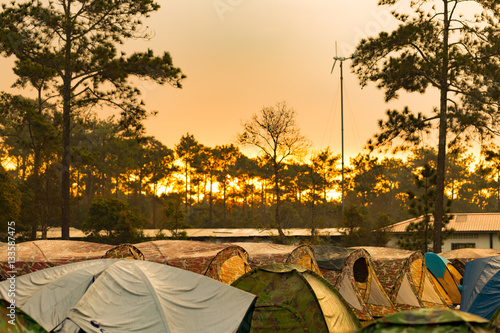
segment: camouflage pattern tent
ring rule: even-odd
[[[315,259],[322,272],[323,277],[335,287],[349,304],[354,312],[360,320],[365,321],[395,313],[396,309],[390,300],[377,277],[372,265],[370,255],[364,250],[360,248],[354,249],[349,249],[341,247],[329,246],[319,246],[313,245],[312,247]]]
[[[278,263],[287,263],[299,265],[313,271],[318,274],[322,274],[316,262],[312,249],[309,245],[299,245],[299,246],[275,244],[269,243],[262,243],[242,242],[240,243],[232,243],[234,244],[243,247],[249,255],[249,262],[252,268],[256,268],[260,266]]]
[[[452,306],[452,302],[446,293],[425,266],[424,255],[422,251],[410,251],[391,248],[375,247],[362,247],[370,254],[376,274],[392,302],[399,311],[406,310],[415,309],[423,307],[442,307],[447,308]]]
[[[12,304],[6,300],[0,299],[0,332],[5,333],[48,333],[45,329],[32,318],[23,311],[16,307],[12,308],[14,310],[11,311]]]
[[[76,262],[94,259],[100,259],[106,252],[114,247],[113,245],[95,243],[80,241],[58,240],[39,240],[15,244],[15,269],[17,276],[27,274],[45,268]],[[10,263],[8,251],[0,251],[0,280],[4,280],[12,269]]]
[[[158,240],[134,244],[135,247],[141,251],[145,258],[145,260],[169,265],[210,277],[226,284],[230,284],[235,280],[250,270],[250,266],[248,262],[248,255],[244,249],[237,245],[225,244],[218,244],[196,241],[174,240]]]
[[[478,248],[464,248],[443,252],[439,254],[449,260],[456,269],[464,276],[465,264],[467,262],[478,258],[482,258],[500,255],[500,250],[496,249]]]
[[[280,333],[297,332],[340,332],[345,333],[357,331],[360,327],[360,323],[338,292],[325,280],[317,274],[298,265],[288,264],[273,264],[265,266],[261,266],[247,273],[234,282],[232,286],[257,295],[257,301],[255,306],[251,324],[251,332],[276,332]]]
[[[458,333],[465,333],[469,332],[480,333],[492,333],[500,331],[483,318],[467,313],[455,310],[435,308],[431,309],[418,309],[405,311],[382,318],[360,330],[359,333],[415,333],[426,332],[447,333],[451,332]]]
[[[126,244],[121,244],[110,249],[101,257],[104,259],[118,259],[122,258],[126,259],[145,260],[145,258],[141,251],[133,245],[125,243]]]

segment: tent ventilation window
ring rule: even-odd
[[[360,258],[355,261],[355,262],[353,266],[353,270],[354,276],[355,281],[359,283],[365,283],[367,282],[369,273],[368,270],[367,262],[365,258]]]

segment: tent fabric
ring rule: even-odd
[[[465,264],[467,262],[478,258],[482,258],[500,255],[500,250],[496,249],[480,248],[460,248],[462,249],[457,249],[440,253],[440,255],[449,260],[460,273],[464,276]]]
[[[102,259],[120,259],[120,258],[140,260],[145,260],[144,256],[140,250],[131,244],[125,243],[126,244],[121,244],[114,247],[106,251],[106,252],[102,257]]]
[[[424,255],[423,251],[411,251],[392,248],[376,247],[363,247],[370,255],[372,260],[374,269],[384,289],[398,311],[408,310],[426,307],[440,307],[447,308],[452,306],[453,304],[450,298],[425,266]]]
[[[318,274],[321,274],[320,270],[315,259],[312,249],[309,245],[301,245],[297,246],[266,243],[242,242],[237,243],[231,243],[240,246],[246,250],[249,255],[249,262],[252,269],[261,266],[278,263],[287,263],[299,265],[313,271]]]
[[[446,333],[450,332],[459,333],[466,333],[470,332],[481,333],[491,333],[498,332],[497,328],[483,318],[464,312],[455,310],[439,308],[423,308],[400,312],[380,319],[361,329],[360,333],[397,332],[412,333],[427,332]]]
[[[372,266],[370,255],[364,250],[360,248],[347,248],[331,246],[326,246],[312,245],[314,255],[322,273],[323,277],[335,287],[349,304],[359,319],[364,321],[379,317],[382,317],[396,312],[395,308],[382,286]]]
[[[500,306],[499,306],[490,319],[490,323],[495,326],[500,327]]]
[[[427,267],[436,278],[443,278],[446,271],[446,267],[449,262],[447,259],[437,254],[430,252],[426,252],[425,255],[425,262]]]
[[[258,267],[247,273],[234,282],[232,286],[252,293],[257,296],[251,327],[253,332],[351,332],[355,332],[360,328],[360,324],[356,317],[342,297],[327,281],[317,274],[301,266],[292,264],[273,264]]]
[[[255,296],[201,275],[165,265],[139,260],[111,259],[99,259],[49,268],[19,277],[16,281],[16,301],[21,309],[33,318],[48,331],[55,331],[75,333],[80,329],[88,333],[99,332],[142,332],[146,333],[169,332],[237,332],[245,318],[252,312]],[[8,281],[0,282],[0,298],[6,299],[9,287]]]
[[[242,247],[230,244],[219,244],[197,241],[175,240],[159,240],[134,244],[134,246],[142,252],[146,260],[176,267],[210,277],[226,284],[230,284],[239,277],[251,269],[248,260],[248,254]]]
[[[89,242],[80,241],[58,240],[38,240],[15,244],[15,255],[16,259],[15,266],[16,275],[19,276],[50,267],[76,262],[94,259],[100,259],[106,252],[115,246]],[[0,251],[0,281],[5,279],[8,275],[7,272],[12,271],[9,264],[8,251]]]
[[[489,320],[500,305],[500,256],[493,256],[495,257],[479,258],[465,263],[465,272],[463,280],[462,297],[460,308],[463,311],[478,315]]]
[[[461,304],[461,293],[459,287],[461,284],[462,274],[453,266],[449,260],[440,255],[428,251],[425,255],[425,263],[430,272],[432,273],[438,282],[448,295],[455,306]]]
[[[48,333],[45,329],[32,318],[23,311],[16,307],[8,301],[1,299],[0,302],[0,332],[5,333]]]

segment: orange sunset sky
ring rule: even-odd
[[[340,73],[338,64],[331,75],[336,41],[339,56],[350,56],[361,38],[375,35],[382,30],[391,31],[397,26],[386,7],[377,7],[377,0],[180,0],[160,0],[161,9],[144,22],[156,35],[149,41],[128,41],[124,46],[128,54],[151,48],[158,54],[167,51],[171,53],[174,63],[187,75],[182,90],[138,80],[147,108],[160,112],[157,116],[146,121],[147,134],[154,136],[170,148],[174,148],[182,136],[189,132],[201,143],[211,147],[235,142],[235,138],[242,128],[241,123],[263,108],[285,100],[297,113],[297,121],[303,135],[311,141],[313,152],[330,146],[334,154],[341,154],[340,113]],[[344,131],[346,161],[361,152],[366,142],[377,130],[377,120],[383,118],[386,110],[409,105],[412,110],[427,112],[440,101],[437,92],[401,96],[399,100],[388,104],[384,102],[383,93],[372,84],[362,90],[350,68],[351,60],[344,63]],[[11,70],[13,59],[0,58],[0,68],[4,74],[0,86],[1,90],[11,91],[8,87],[15,81]]]

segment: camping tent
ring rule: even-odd
[[[248,263],[248,256],[245,250],[239,246],[228,244],[219,244],[197,241],[175,240],[159,240],[135,244],[135,247],[139,249],[143,254],[146,260],[169,265],[207,276],[224,283],[230,284],[239,277],[250,270],[250,266]]]
[[[126,259],[145,260],[144,256],[140,250],[131,244],[125,243],[126,244],[121,244],[114,247],[106,251],[106,252],[102,257],[102,259],[118,259],[122,258]]]
[[[459,305],[461,301],[461,293],[459,287],[461,284],[462,274],[452,265],[450,261],[436,253],[428,252],[425,255],[425,262],[426,266],[449,296],[454,305]]]
[[[16,304],[48,331],[52,330],[73,333],[81,329],[87,333],[100,332],[140,332],[144,333],[173,332],[236,332],[242,323],[251,317],[255,296],[201,275],[165,265],[139,260],[111,259],[100,259],[52,267],[16,278]],[[7,299],[9,290],[9,281],[0,282],[0,298]]]
[[[267,243],[262,243],[242,242],[233,244],[243,247],[247,252],[249,256],[249,262],[252,269],[260,266],[277,263],[287,263],[300,265],[319,274],[321,274],[320,270],[316,263],[312,249],[309,245],[301,245],[297,246]]]
[[[500,256],[493,256],[495,257],[479,258],[465,263],[465,273],[463,279],[463,284],[461,304],[460,309],[467,312],[478,315],[489,320],[500,305]]]
[[[457,249],[440,253],[440,255],[449,260],[462,275],[464,275],[465,263],[478,258],[482,258],[500,255],[500,250],[496,249],[480,248],[460,248],[462,249]]]
[[[47,331],[40,326],[37,322],[23,311],[14,306],[14,304],[0,298],[0,332],[5,333],[47,333]]]
[[[499,306],[492,316],[489,321],[494,325],[496,326],[500,326],[500,306]]]
[[[322,272],[323,277],[335,287],[349,304],[360,320],[372,320],[372,317],[382,317],[396,312],[394,306],[380,283],[372,266],[370,255],[364,249],[358,248],[347,248],[331,246],[325,246],[313,245],[312,247],[315,259]]]
[[[101,258],[106,252],[114,247],[113,245],[95,243],[80,241],[58,240],[39,240],[15,244],[15,271],[18,276],[33,272],[41,269],[76,262]],[[13,270],[10,266],[10,259],[7,251],[0,251],[0,280],[4,280],[8,272]]]
[[[419,308],[422,307],[448,307],[452,306],[452,302],[437,281],[428,270],[425,265],[423,252],[419,251],[410,251],[391,248],[375,247],[363,247],[370,254],[376,274],[388,295],[395,306],[399,311]]]
[[[430,309],[418,309],[400,312],[380,319],[360,330],[359,333],[398,332],[410,333],[431,332],[439,332],[446,333],[450,332],[459,333],[466,333],[470,332],[481,333],[492,333],[497,332],[497,328],[492,325],[485,319],[471,314],[455,310],[439,308],[434,308]]]
[[[247,273],[231,284],[242,290],[258,295],[251,324],[251,331],[260,332],[280,332],[284,333],[293,332],[356,332],[360,325],[354,314],[336,290],[325,280],[317,274],[298,265],[288,264],[274,264],[265,266],[261,266]]]

